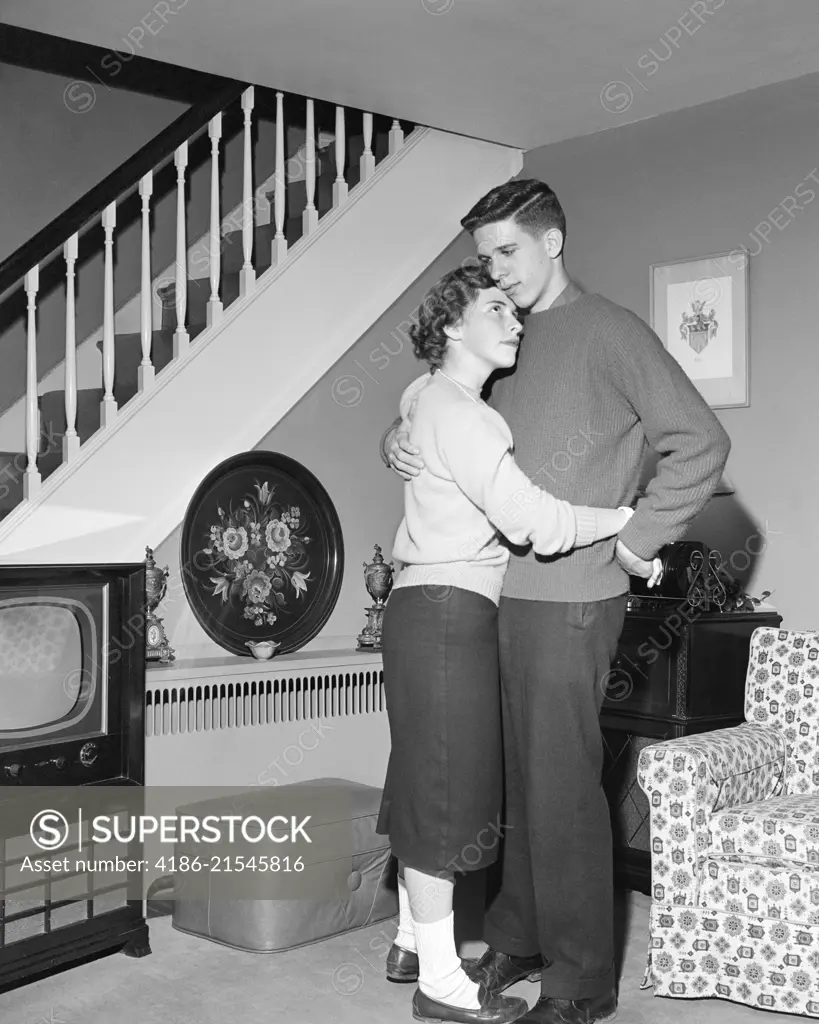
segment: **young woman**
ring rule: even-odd
[[[536,487],[517,465],[511,453],[513,440],[507,422],[480,399],[481,391],[491,372],[515,364],[521,328],[512,301],[494,284],[486,269],[478,266],[453,270],[432,288],[410,333],[416,353],[433,371],[411,384],[402,397],[401,410],[412,444],[419,448],[426,467],[405,485],[405,511],[392,552],[403,564],[385,611],[383,626],[383,665],[392,747],[377,831],[388,835],[399,866],[400,923],[386,968],[390,980],[419,982],[412,1004],[415,1019],[505,1024],[527,1012],[525,1000],[492,994],[466,974],[455,950],[452,905],[454,872],[486,867],[496,860],[502,795],[502,767],[497,632],[497,607],[510,554],[499,535],[516,546],[532,544],[537,554],[556,555],[618,534],[632,511],[573,506]]]

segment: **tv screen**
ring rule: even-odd
[[[0,749],[99,735],[105,729],[107,660],[107,584],[41,588],[6,588],[0,598]]]

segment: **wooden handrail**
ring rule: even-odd
[[[171,156],[178,147],[206,125],[213,116],[222,111],[239,98],[247,85],[228,80],[225,86],[184,113],[140,150],[8,257],[0,265],[0,295],[19,283],[27,272],[40,264],[70,237],[129,189],[137,187],[140,178]]]

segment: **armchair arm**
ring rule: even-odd
[[[744,723],[739,726],[667,740],[644,748],[638,762],[638,781],[649,800],[651,811],[651,850],[653,898],[664,903],[696,905],[702,865],[709,843],[708,823],[712,814],[720,809],[763,800],[783,792],[786,756],[785,739],[781,731],[771,726]]]

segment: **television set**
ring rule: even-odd
[[[144,566],[139,563],[118,565],[0,566],[0,785],[27,785],[144,784],[144,733],[142,729],[145,681],[144,605]]]
[[[78,895],[68,895],[60,886],[72,883],[66,874],[23,877],[21,840],[29,843],[30,787],[144,786],[145,618],[145,566],[138,564],[0,566],[0,883],[0,992],[101,954],[120,950],[137,958],[151,953],[142,899],[134,899],[125,882],[89,873]]]

